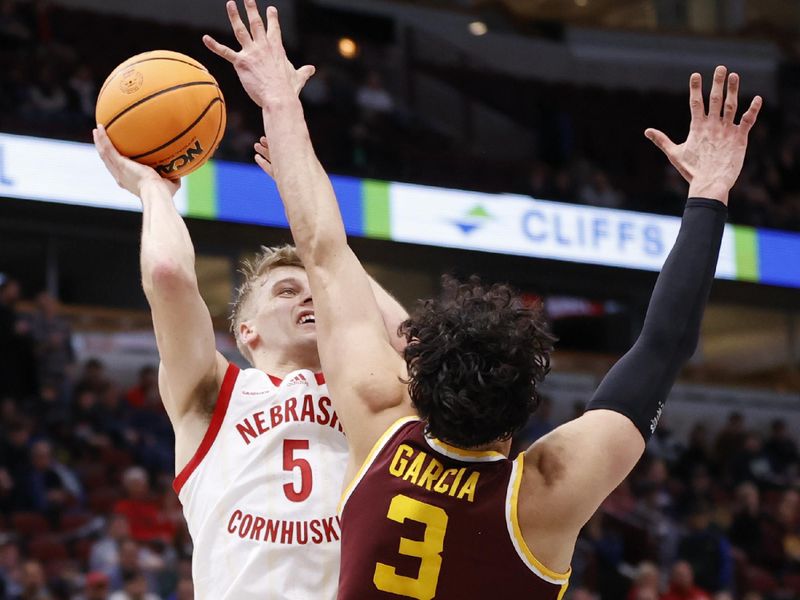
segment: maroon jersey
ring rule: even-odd
[[[517,520],[517,499],[523,464],[523,454],[513,462],[498,452],[476,452],[456,448],[426,435],[424,422],[414,418],[397,421],[378,441],[356,477],[345,492],[341,509],[342,551],[338,600],[399,600],[411,598],[421,600],[485,600],[489,598],[523,598],[531,600],[560,600],[567,589],[569,573],[560,574],[547,569],[534,557],[523,540]]]

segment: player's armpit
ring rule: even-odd
[[[635,425],[621,413],[605,410],[595,410],[562,425],[533,444],[526,452],[519,501],[518,514],[523,535],[534,555],[549,567],[556,570],[568,568],[578,534],[606,497],[621,483],[638,461],[644,450],[644,440]]]

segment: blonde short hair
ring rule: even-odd
[[[258,280],[269,273],[273,268],[288,266],[305,268],[294,246],[287,244],[282,246],[271,247],[261,246],[260,251],[251,259],[246,259],[242,261],[239,271],[244,277],[243,283],[236,289],[230,317],[230,326],[240,353],[252,363],[252,357],[248,348],[240,339],[238,329],[240,323],[244,320],[243,316],[252,292]]]

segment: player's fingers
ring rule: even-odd
[[[760,110],[763,104],[763,99],[759,96],[755,96],[752,101],[748,109],[741,118],[740,125],[741,129],[747,134],[755,123],[757,119]]]
[[[270,160],[270,152],[269,147],[262,137],[262,141],[256,142],[254,146],[255,151],[265,159]]]
[[[269,6],[266,11],[267,21],[267,38],[275,48],[279,48],[283,50],[282,37],[277,9],[273,6]]]
[[[120,156],[118,152],[111,142],[107,134],[103,125],[98,124],[96,129],[93,132],[93,136],[98,152],[103,160],[108,165]]]
[[[731,73],[728,78],[728,82],[723,115],[723,120],[727,123],[733,123],[738,107],[739,77],[737,73]]]
[[[235,0],[229,0],[226,4],[226,9],[233,32],[237,40],[243,47],[249,44],[252,40],[250,34],[242,21]]]
[[[261,169],[271,177],[273,177],[272,165],[270,161],[264,158],[261,155],[257,154],[255,156],[255,161]]]
[[[726,67],[721,65],[715,68],[712,86],[709,99],[708,117],[720,118],[721,114],[723,99],[723,90],[727,71]]]
[[[659,130],[651,128],[649,128],[644,131],[645,136],[649,139],[663,152],[668,156],[673,153],[676,146],[670,139],[668,136]]]
[[[303,88],[309,79],[314,75],[316,70],[313,65],[305,65],[300,68],[297,71],[299,82],[298,80],[299,87],[298,91]]]
[[[692,120],[698,119],[698,121],[705,116],[705,110],[702,92],[702,76],[696,72],[690,76],[690,109]]]
[[[121,170],[121,156],[111,142],[106,133],[102,125],[93,130],[93,137],[98,154],[109,172],[118,185],[122,185],[120,176]]]
[[[250,32],[254,40],[259,40],[265,38],[265,29],[263,21],[260,15],[256,4],[256,0],[245,0],[245,6],[250,28]]]
[[[233,63],[236,56],[236,52],[230,48],[218,42],[208,35],[203,35],[203,41],[207,48],[216,54],[229,62]]]

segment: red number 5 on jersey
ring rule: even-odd
[[[307,499],[311,493],[313,482],[313,477],[311,466],[307,460],[302,458],[298,458],[294,456],[295,451],[300,450],[309,450],[309,440],[301,440],[285,439],[283,447],[283,469],[286,471],[292,471],[296,468],[300,468],[300,490],[295,492],[295,483],[290,483],[284,484],[283,488],[287,499],[293,502],[301,502]]]

